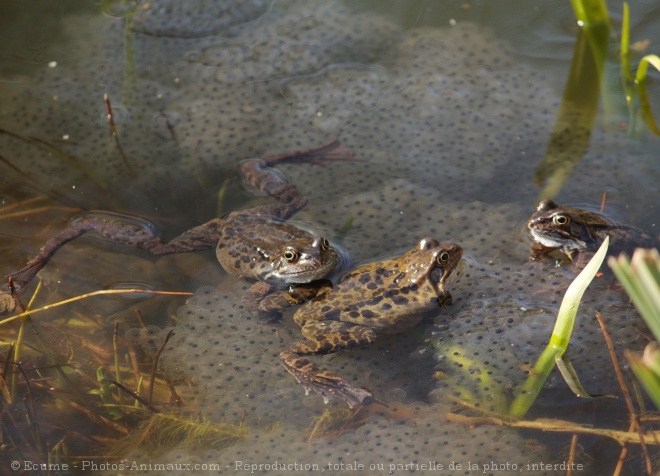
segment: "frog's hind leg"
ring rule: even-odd
[[[306,200],[302,193],[272,166],[290,163],[298,164],[307,163],[324,166],[328,163],[339,160],[356,160],[352,155],[337,139],[317,147],[293,151],[259,158],[248,159],[241,162],[240,168],[247,182],[280,202],[272,205],[267,205],[250,210],[253,214],[258,213],[278,217],[282,219],[287,219],[306,205]]]
[[[326,403],[329,398],[335,397],[345,401],[351,408],[359,404],[371,403],[375,400],[371,392],[365,389],[351,385],[348,381],[336,374],[319,369],[302,355],[325,354],[372,343],[376,338],[376,334],[371,328],[335,321],[321,321],[305,325],[302,332],[309,338],[313,336],[313,340],[307,340],[281,352],[280,357],[286,370],[295,377],[297,381],[303,385],[307,394],[311,389],[321,395]]]
[[[126,215],[107,213],[94,212],[78,216],[71,221],[68,226],[49,239],[36,256],[21,269],[6,276],[12,279],[16,289],[20,289],[31,281],[35,276],[46,264],[56,251],[66,243],[88,232],[95,232],[113,241],[130,245],[142,247],[148,243],[160,241],[154,226],[146,220]]]
[[[26,286],[48,262],[58,249],[70,241],[88,232],[95,232],[114,242],[145,249],[157,255],[200,250],[213,247],[217,242],[217,235],[209,237],[209,232],[218,228],[222,222],[218,219],[192,229],[167,243],[162,242],[154,225],[149,221],[135,217],[107,212],[92,212],[75,217],[68,226],[49,239],[36,256],[21,269],[6,276],[12,280],[17,291]]]

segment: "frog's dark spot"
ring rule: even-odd
[[[362,317],[367,318],[372,318],[376,317],[376,315],[373,311],[369,310],[362,310],[361,313]]]
[[[329,320],[336,320],[339,318],[340,314],[341,311],[339,309],[335,309],[331,311],[330,311],[325,314],[325,318]]]
[[[388,273],[387,269],[383,268],[377,268],[375,271],[375,273],[381,276],[386,276]]]
[[[357,311],[350,311],[349,314],[350,317],[355,318],[359,317],[360,315],[361,314]]]
[[[246,255],[242,257],[241,256],[241,261],[245,263],[248,263],[250,261],[250,257]]]
[[[377,289],[378,285],[375,283],[368,283],[366,287],[371,290]]]
[[[390,310],[392,308],[391,304],[387,303],[384,303],[381,305],[381,309],[384,310]]]
[[[331,310],[331,306],[327,305],[326,305],[321,308],[321,312],[325,313],[326,312],[330,311]]]
[[[254,269],[256,264],[257,263],[252,262],[249,267],[250,269]]]
[[[382,279],[383,278],[378,277],[375,282],[378,285],[383,285],[384,283]]]
[[[383,296],[377,296],[368,301],[369,305],[375,305],[379,303],[379,302],[383,300]]]
[[[385,291],[382,294],[384,298],[390,298],[399,294],[399,291],[394,289],[389,289]]]
[[[367,273],[365,273],[360,276],[359,281],[361,284],[365,284],[369,282],[371,280],[371,276]]]
[[[409,301],[406,297],[402,296],[393,296],[392,299],[393,303],[397,305],[404,305],[408,303]]]
[[[239,259],[237,259],[234,264],[235,268],[239,269],[241,266],[241,260]]]

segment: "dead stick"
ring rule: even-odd
[[[599,312],[596,312],[596,317],[602,330],[605,341],[612,360],[613,366],[628,408],[631,419],[640,438],[640,444],[646,463],[646,469],[649,476],[652,476],[652,465],[637,412],[634,407],[633,402],[618,361],[610,335],[602,316]]]
[[[150,375],[148,401],[153,404],[153,394],[155,379],[156,372],[158,365],[159,360],[162,353],[166,345],[174,331],[174,329],[170,329],[165,338],[162,344],[154,356],[153,363]]]

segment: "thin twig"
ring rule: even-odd
[[[604,191],[602,196],[600,208],[600,213],[604,213],[605,207],[606,207],[607,197],[607,191]]]
[[[626,458],[628,453],[628,447],[625,445],[623,445],[617,463],[615,470],[612,476],[619,476],[621,472]],[[633,432],[635,428],[635,423],[631,421],[628,432]]]
[[[162,344],[154,356],[153,360],[153,364],[151,369],[149,385],[148,401],[153,404],[153,395],[154,387],[156,372],[158,365],[159,360],[162,353],[170,338],[174,331],[174,329],[170,329],[167,334]]]
[[[30,314],[34,314],[82,300],[92,297],[102,295],[127,294],[145,294],[166,295],[189,296],[194,294],[189,292],[160,291],[137,289],[110,289],[108,290],[99,290],[81,295],[68,299],[26,312],[21,313],[0,321],[0,325],[8,323]]]
[[[619,364],[609,332],[607,328],[600,312],[596,312],[596,317],[602,330],[605,341],[612,360],[613,366],[627,406],[632,421],[639,436],[641,449],[645,459],[647,475],[652,476],[652,465],[646,444],[643,431],[628,388]]]
[[[142,404],[148,409],[154,413],[160,413],[158,409],[157,409],[138,394],[121,384],[111,379],[107,380],[131,396],[136,400]]]
[[[571,443],[568,460],[566,476],[572,476],[573,474],[572,468],[575,461],[576,451],[578,439],[578,434],[573,434],[571,439]]]
[[[119,325],[119,321],[115,321],[114,325],[113,334],[113,351],[114,359],[115,377],[118,382],[121,382],[121,373],[120,366],[118,338]],[[118,395],[120,403],[122,402],[122,395],[120,391]]]
[[[111,135],[116,145],[120,155],[125,165],[130,173],[132,173],[132,169],[130,165],[124,150],[121,144],[115,122],[114,121],[114,115],[108,94],[104,92],[104,101],[106,106],[108,122],[109,123]]]

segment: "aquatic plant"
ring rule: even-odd
[[[560,191],[575,165],[580,162],[589,145],[593,125],[598,111],[601,86],[610,35],[612,28],[605,0],[572,0],[572,5],[579,28],[574,50],[570,71],[565,86],[562,101],[551,137],[542,161],[535,170],[534,179],[537,185],[543,186],[538,201],[548,198],[552,198]],[[656,135],[660,135],[660,130],[653,116],[646,86],[648,64],[660,71],[660,57],[651,54],[645,56],[639,61],[634,77],[630,66],[629,29],[629,11],[628,4],[624,2],[621,36],[621,65],[622,85],[629,111],[629,130],[634,130],[636,105],[635,98],[637,96],[642,114],[648,129]]]
[[[660,275],[660,254],[657,249],[636,249],[630,260],[625,254],[608,259],[608,263],[644,319],[655,339],[647,345],[642,356],[632,352],[627,352],[626,356],[633,371],[653,401],[656,407],[660,410]]]
[[[637,96],[643,117],[649,130],[655,134],[660,136],[660,130],[654,118],[646,86],[648,65],[650,64],[660,71],[660,57],[653,54],[645,55],[639,62],[634,77],[630,62],[630,49],[629,45],[630,37],[630,16],[628,2],[623,2],[623,14],[621,36],[621,48],[620,46],[622,82],[629,111],[630,124],[634,125],[635,109],[635,103],[634,98]],[[632,125],[630,129],[635,128]]]
[[[565,86],[561,104],[549,142],[543,159],[536,169],[534,175],[534,180],[538,186],[544,185],[537,201],[553,197],[560,191],[575,165],[580,162],[589,145],[592,129],[599,108],[600,89],[610,32],[610,21],[605,2],[600,0],[573,0],[572,3],[579,27],[570,70]]]
[[[508,414],[514,417],[523,417],[527,412],[540,392],[546,380],[556,364],[573,390],[584,395],[584,391],[575,376],[570,364],[564,356],[569,344],[580,302],[584,293],[598,271],[606,255],[609,244],[609,237],[607,237],[602,244],[597,252],[571,284],[566,292],[562,301],[554,328],[548,344],[534,365],[529,377],[519,389],[518,394],[509,407]]]
[[[124,456],[136,448],[144,449],[152,453],[160,453],[177,447],[220,449],[231,445],[248,436],[248,427],[242,424],[216,423],[203,418],[196,419],[182,415],[167,413],[155,413],[145,420],[120,442],[111,448],[111,453],[120,456]]]
[[[115,323],[112,341],[98,338],[104,323],[83,315],[72,316],[67,312],[50,316],[47,321],[34,316],[48,310],[62,310],[65,305],[96,296],[141,293],[140,289],[101,290],[40,307],[35,305],[41,286],[41,282],[28,305],[24,307],[16,294],[17,314],[0,321],[0,346],[3,356],[0,372],[0,430],[4,454],[14,459],[54,463],[66,463],[90,457],[80,453],[85,444],[104,448],[106,454],[126,454],[130,449],[140,448],[150,452],[164,451],[176,446],[226,447],[247,436],[248,429],[242,421],[235,423],[214,422],[192,416],[198,410],[184,406],[167,374],[159,369],[158,361],[172,332],[166,335],[163,342],[153,355],[140,359],[133,348],[117,336],[119,324]],[[45,339],[63,330],[67,333],[65,338]],[[138,319],[143,329],[147,328],[138,311]],[[79,416],[85,417],[84,432]],[[94,370],[89,362],[100,363]],[[164,293],[186,295],[191,293]],[[66,422],[76,422],[75,427]]]

